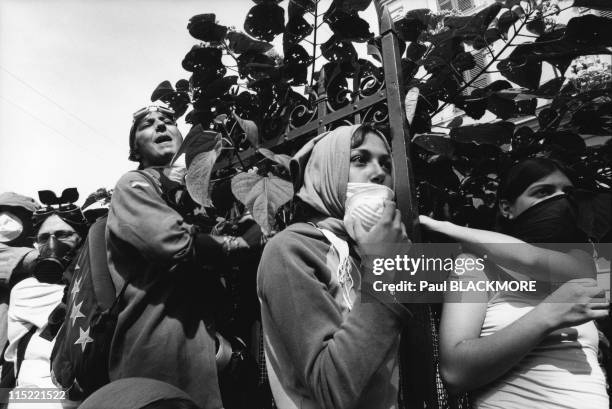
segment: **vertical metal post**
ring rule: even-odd
[[[326,79],[325,76],[324,69],[320,69],[319,74],[317,92],[318,99],[316,100],[317,106],[317,117],[318,123],[317,134],[320,134],[326,131],[325,125],[323,123],[323,119],[327,114],[327,93],[325,83]]]
[[[374,0],[379,20],[380,33],[382,46],[382,53],[390,131],[392,139],[392,154],[396,171],[395,180],[395,189],[398,209],[402,212],[402,220],[406,226],[407,232],[413,242],[420,242],[421,238],[418,220],[418,211],[413,173],[410,162],[410,147],[411,135],[405,114],[403,84],[399,43],[388,7],[383,4],[383,0]],[[437,389],[438,372],[437,374],[436,330],[431,308],[428,304],[410,304],[415,320],[402,331],[400,349],[400,385],[399,404],[404,409],[441,408],[440,396]]]
[[[376,0],[375,4],[379,19],[382,48],[382,53],[390,130],[392,141],[392,152],[396,172],[395,179],[395,188],[398,208],[402,214],[402,220],[406,226],[407,232],[413,242],[420,242],[420,230],[418,226],[418,209],[416,199],[416,194],[410,162],[409,144],[411,136],[406,119],[404,105],[404,93],[402,88],[403,82],[401,67],[401,56],[399,48],[399,42],[388,7],[383,5],[381,0]]]

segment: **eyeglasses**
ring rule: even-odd
[[[174,110],[165,107],[152,105],[152,106],[144,107],[137,111],[133,115],[133,123],[141,119],[151,112],[159,112],[174,119],[176,114]]]
[[[43,233],[38,235],[36,239],[38,243],[42,244],[46,244],[50,240],[51,236],[55,237],[57,240],[64,241],[69,240],[75,236],[77,232],[65,230],[59,230],[52,233]]]

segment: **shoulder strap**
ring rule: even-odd
[[[94,293],[99,304],[106,309],[110,308],[116,298],[115,293],[115,288],[111,278],[110,272],[108,268],[108,262],[106,249],[105,230],[107,217],[104,217],[96,221],[91,227],[89,231],[88,238],[89,264],[90,272]]]
[[[17,357],[15,368],[15,378],[17,380],[21,365],[24,359],[26,350],[30,340],[36,331],[37,327],[33,325],[25,335],[19,340],[17,348]]]

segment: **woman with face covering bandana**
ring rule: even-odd
[[[594,264],[585,244],[586,236],[577,226],[576,206],[566,192],[573,185],[566,174],[551,160],[539,158],[526,160],[514,166],[506,175],[500,186],[499,199],[502,233],[467,228],[421,216],[420,221],[428,229],[445,234],[467,246],[473,254],[462,254],[458,258],[473,259],[487,255],[484,271],[475,269],[453,280],[466,282],[528,280],[540,280],[549,291],[522,292],[496,291],[447,294],[440,326],[440,370],[449,388],[453,392],[471,392],[476,408],[608,408],[605,378],[597,360],[598,332],[592,320],[608,315],[609,303],[593,302],[602,292],[596,287]]]
[[[281,409],[350,408],[385,409],[398,407],[399,384],[398,351],[401,327],[411,315],[402,305],[377,302],[361,302],[359,291],[366,266],[360,265],[356,253],[362,250],[365,243],[408,243],[403,225],[393,202],[386,200],[392,197],[393,172],[389,147],[381,134],[366,126],[343,126],[319,136],[307,144],[292,160],[292,174],[304,222],[294,223],[274,237],[266,246],[258,271],[257,286],[261,306],[264,334],[264,344],[271,387],[277,406]],[[356,211],[347,218],[347,197],[365,189],[368,193],[361,199],[352,201],[350,207]]]

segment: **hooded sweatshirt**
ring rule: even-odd
[[[305,181],[297,196],[323,215],[316,225],[301,223],[294,224],[278,234],[266,245],[258,271],[257,286],[261,307],[267,368],[275,401],[279,409],[330,409],[349,408],[386,409],[398,407],[399,379],[398,350],[402,326],[409,314],[397,305],[385,305],[378,302],[362,303],[359,294],[361,275],[358,260],[351,254],[348,260],[350,278],[342,277],[342,244],[346,236],[342,220],[350,160],[350,141],[356,127],[341,127],[319,137],[296,156],[304,170],[298,173]]]

